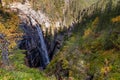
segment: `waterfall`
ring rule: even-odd
[[[37,19],[35,19],[29,15],[23,15],[26,17],[20,16],[21,18],[22,24],[21,22],[20,26],[23,30],[25,34],[24,34],[23,38],[20,43],[19,48],[21,49],[25,49],[26,51],[26,58],[28,59],[28,63],[30,67],[36,67],[45,68],[49,63],[50,62],[49,59],[48,53],[44,39],[43,33],[42,32],[41,27],[37,21],[35,20]]]
[[[17,10],[19,13],[20,20],[21,22],[20,26],[23,31],[24,31],[24,35],[22,40],[20,41],[19,45],[18,45],[20,49],[23,49],[27,51],[25,53],[26,55],[27,60],[28,58],[27,62],[28,66],[33,67],[40,67],[45,68],[50,61],[50,59],[52,59],[54,52],[55,50],[56,52],[57,46],[57,45],[61,45],[59,44],[58,43],[57,36],[54,40],[50,41],[52,40],[49,41],[48,39],[48,42],[44,41],[44,37],[42,32],[43,31],[41,30],[45,31],[46,27],[50,29],[50,27],[52,24],[51,20],[42,12],[39,10],[37,11],[33,10],[29,2],[25,2],[24,4],[18,3],[20,2],[16,2],[12,4],[10,4],[10,8],[13,10]],[[61,26],[59,21],[55,22],[57,23],[57,27]],[[39,25],[44,25],[46,26],[41,29],[41,26]],[[52,34],[51,37],[53,37]],[[53,30],[52,33],[54,32]],[[27,1],[29,0],[25,0]],[[48,48],[49,46],[49,50]],[[50,44],[47,44],[48,43]]]
[[[37,24],[36,26],[39,37],[41,46],[41,55],[43,60],[42,60],[44,64],[42,64],[46,66],[48,63],[49,65],[49,59],[47,50],[43,36],[42,31],[39,25]]]
[[[25,0],[25,2],[26,3],[22,4],[18,2],[16,2],[12,4],[10,4],[11,9],[15,10],[14,9],[20,10],[19,11],[19,15],[21,22],[20,26],[23,30],[25,34],[24,34],[23,38],[20,42],[18,46],[19,46],[20,49],[22,49],[26,50],[26,58],[28,59],[28,63],[29,65],[27,66],[34,67],[40,67],[45,68],[50,61],[49,62],[49,58],[47,48],[45,43],[43,34],[42,33],[41,26],[38,24],[43,24],[44,22],[47,26],[48,28],[50,25],[48,17],[44,16],[46,15],[44,14],[40,11],[36,11],[32,9],[30,3],[29,4],[28,0]]]
[[[39,38],[38,40],[39,46],[38,44],[38,49],[39,49],[41,53],[40,52],[41,59],[42,63],[41,61],[42,65],[41,66],[45,67],[48,63],[49,65],[49,60],[48,53],[44,39],[42,31],[39,25],[35,19],[31,17],[29,17],[30,22],[32,25],[32,26],[36,27],[37,34]]]

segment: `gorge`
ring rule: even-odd
[[[18,45],[20,49],[26,50],[25,54],[26,56],[26,64],[30,67],[38,67],[42,69],[43,69],[49,64],[50,60],[52,60],[53,57],[56,49],[58,49],[62,43],[64,39],[62,38],[64,38],[64,34],[66,34],[70,36],[72,30],[71,30],[73,26],[68,29],[66,28],[68,27],[64,28],[64,32],[58,33],[58,30],[57,32],[56,30],[57,33],[53,32],[54,35],[53,36],[54,39],[51,40],[51,43],[49,39],[48,41],[46,36],[46,39],[44,35],[46,31],[43,32],[41,28],[42,28],[41,25],[42,24],[44,23],[46,28],[44,29],[44,26],[43,28],[44,30],[51,29],[49,28],[50,26],[49,19],[43,14],[39,11],[32,10],[31,6],[30,6],[29,2],[27,2],[23,4],[19,3],[15,3],[11,4],[11,9],[15,11],[15,9],[18,13],[19,11],[19,18],[21,19],[20,22],[21,22],[19,26],[20,26],[20,27],[24,32],[23,38],[19,43],[19,45]],[[58,22],[58,26],[60,26],[59,24]],[[50,36],[52,37],[52,33]],[[48,34],[49,34],[48,32],[47,36]]]
[[[43,80],[119,80],[120,70],[120,62],[119,64],[120,58],[120,20],[120,0],[8,0],[0,0],[0,75],[0,79],[3,80]]]

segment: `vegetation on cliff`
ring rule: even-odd
[[[16,47],[16,42],[21,39],[22,34],[23,34],[22,30],[18,27],[19,25],[19,19],[16,13],[11,12],[10,9],[7,9],[3,7],[0,8],[0,45],[5,46],[1,48],[0,49],[0,79],[3,80],[57,80],[110,80],[120,80],[120,26],[120,1],[118,0],[100,0],[96,3],[95,4],[96,0],[29,0],[33,6],[34,9],[39,9],[49,16],[49,18],[53,20],[51,21],[61,20],[66,23],[70,25],[72,21],[78,21],[72,24],[74,24],[74,30],[72,34],[69,39],[66,35],[64,38],[63,46],[58,53],[55,54],[51,63],[46,67],[45,72],[38,69],[30,68],[25,65],[24,56],[25,58],[24,51],[25,50],[19,50],[17,46]],[[4,64],[2,53],[4,50],[8,53],[7,57],[9,58],[9,64],[7,65]],[[6,2],[6,4],[10,3],[14,0],[2,0]],[[47,38],[51,38],[51,34],[47,33],[50,35],[46,35]],[[16,0],[14,1],[19,1],[23,2],[26,0]],[[70,1],[66,5],[65,1]],[[7,43],[7,45],[3,45]],[[82,20],[81,18],[82,15]]]
[[[120,12],[119,14],[120,7],[119,2],[117,6],[115,7],[109,5],[112,5],[110,1],[109,3],[106,3],[106,7],[102,10],[101,8],[97,8],[97,12],[96,10],[91,16],[86,16],[84,17],[84,21],[81,22],[76,24],[75,30],[71,38],[65,41],[65,44],[61,50],[54,58],[50,64],[49,64],[47,70],[46,68],[46,73],[47,71],[49,75],[51,75],[55,74],[57,78],[62,79],[84,80],[92,80],[90,79],[97,80],[118,80],[120,79],[119,74],[120,76],[120,62],[119,64],[120,56],[120,18],[119,20]],[[97,6],[100,5],[99,3]]]
[[[4,8],[0,8],[0,80],[50,80],[54,80],[54,77],[52,77],[52,79],[49,76],[48,78],[43,74],[45,73],[40,72],[38,68],[38,70],[36,69],[32,69],[26,66],[25,63],[25,55],[23,54],[24,52],[23,50],[19,50],[17,46],[18,42],[19,39],[20,41],[22,34],[23,36],[23,32],[19,27],[19,19],[16,13],[13,13],[10,9]],[[3,58],[4,57],[6,58]]]

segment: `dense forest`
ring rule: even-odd
[[[0,0],[0,80],[120,80],[120,0]]]

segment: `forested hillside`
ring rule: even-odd
[[[64,45],[59,53],[55,56],[54,57],[53,61],[50,63],[46,71],[50,73],[47,74],[51,75],[54,74],[59,78],[65,78],[70,77],[70,79],[81,80],[118,80],[120,79],[119,74],[120,76],[120,65],[119,61],[120,57],[120,19],[120,11],[119,13],[120,7],[119,1],[117,5],[114,1],[112,3],[112,0],[103,0],[98,3],[94,5],[95,10],[93,14],[90,16],[85,15],[84,20],[83,22],[77,23],[73,34],[70,39],[67,39],[64,44]],[[103,5],[105,6],[100,6]]]
[[[120,0],[0,0],[0,80],[120,80]]]

